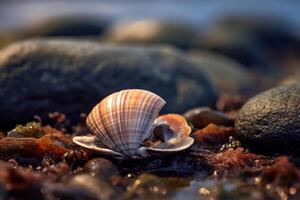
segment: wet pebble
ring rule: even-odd
[[[120,195],[120,192],[117,192],[117,188],[113,188],[109,183],[97,177],[94,177],[88,174],[79,174],[71,177],[66,183],[69,186],[76,187],[89,191],[89,193],[91,193],[95,194],[98,199],[109,200],[109,199],[113,199],[114,196],[116,196]]]
[[[91,175],[108,181],[111,180],[112,176],[118,175],[119,172],[117,166],[115,165],[110,161],[106,159],[102,158],[95,158],[86,163],[84,167],[84,171],[85,171]]]
[[[209,124],[209,125],[202,129],[194,132],[190,135],[195,139],[195,142],[192,148],[194,149],[199,148],[205,149],[213,151],[217,151],[221,148],[223,144],[227,143],[232,136],[234,136],[234,128],[232,127],[228,127],[218,126],[214,124]]]
[[[77,186],[67,186],[64,184],[59,183],[57,184],[44,184],[44,187],[42,188],[41,189],[43,196],[47,199],[69,199],[82,200],[80,199],[89,200],[97,200],[99,199],[96,194],[91,191],[90,191],[85,188]]]
[[[190,110],[185,113],[184,112],[184,116],[189,123],[196,129],[201,129],[212,123],[217,125],[228,126],[232,126],[234,125],[234,121],[228,117],[223,113],[218,111],[213,110],[207,107],[202,107],[198,108],[195,108]]]

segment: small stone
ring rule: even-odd
[[[96,158],[91,160],[87,163],[86,163],[84,167],[84,171],[96,177],[109,181],[112,177],[113,176],[118,175],[118,168],[110,161],[106,159],[102,158]]]
[[[26,169],[19,167],[13,167],[6,164],[8,163],[1,162],[0,165],[0,181],[1,179],[0,188],[0,198],[3,199],[43,199],[43,197],[40,190],[42,186],[43,177],[40,174],[32,172],[30,169]]]
[[[195,144],[194,142],[193,148],[197,148],[208,149],[216,152],[217,151],[221,148],[225,149],[228,147],[226,146],[223,147],[224,143],[227,143],[234,134],[234,128],[232,127],[228,127],[218,126],[214,124],[209,124],[208,126],[202,129],[192,133],[191,135],[195,140]]]
[[[100,179],[87,174],[79,174],[72,177],[68,180],[66,184],[67,186],[76,187],[80,188],[94,194],[100,199],[107,200],[111,199],[115,196],[120,196],[120,191],[117,192],[117,191],[116,187],[115,189],[108,183],[103,180]]]
[[[202,107],[198,108],[195,108],[190,110],[185,113],[184,112],[184,116],[189,123],[196,129],[201,129],[212,123],[213,124],[225,126],[232,126],[234,125],[234,121],[226,116],[224,113],[217,111],[211,109],[207,107]]]
[[[242,108],[239,113],[235,123],[236,137],[240,140],[242,144],[248,146],[251,150],[266,153],[272,153],[270,154],[278,153],[299,154],[300,136],[300,84],[295,84],[291,85],[280,86],[266,91],[250,99]]]
[[[44,186],[41,190],[44,196],[45,196],[49,199],[75,199],[94,200],[99,200],[99,199],[95,193],[87,189],[80,186],[67,186],[66,184],[56,183],[46,183],[48,184],[44,184]]]

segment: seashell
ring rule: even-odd
[[[153,134],[152,140],[159,140],[163,142],[154,142],[147,146],[149,147],[144,147],[144,149],[151,153],[171,153],[181,151],[190,147],[194,143],[194,139],[189,136],[191,132],[191,128],[189,127],[187,122],[184,117],[178,114],[167,114],[159,117],[154,121],[155,127]]]
[[[138,151],[144,140],[150,137],[154,126],[154,121],[165,102],[161,97],[149,91],[136,89],[131,89],[129,90],[124,90],[112,94],[103,99],[100,103],[95,106],[87,118],[86,123],[91,132],[97,137],[104,147],[126,157],[135,157],[139,154]],[[74,138],[74,143],[82,142],[86,144],[87,141],[77,140],[83,138]],[[88,144],[91,148],[91,138]]]
[[[94,135],[82,136],[77,136],[72,139],[77,144],[91,150],[96,151],[104,155],[122,159],[136,159],[148,156],[155,152],[163,152],[167,153],[176,152],[188,148],[193,142],[193,138],[187,137],[191,131],[183,117],[175,114],[165,115],[157,118],[159,112],[165,103],[164,99],[153,93],[145,90],[137,89],[129,89],[120,91],[109,95],[94,107],[88,116],[86,122],[87,126]],[[144,141],[153,137],[153,129],[163,139],[160,145],[142,146]],[[160,131],[162,127],[169,127],[164,131]]]

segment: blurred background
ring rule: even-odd
[[[232,0],[215,1],[207,0],[193,0],[187,1],[175,0],[171,1],[163,0],[140,1],[136,0],[70,1],[12,1],[0,1],[0,49],[4,49],[12,43],[31,38],[71,38],[77,40],[88,40],[99,44],[103,43],[153,45],[160,44],[169,45],[175,48],[187,58],[198,64],[199,68],[205,72],[215,87],[220,98],[228,95],[236,95],[249,97],[265,89],[281,84],[300,82],[300,2],[291,0],[280,1],[270,0],[263,1],[257,0],[248,1]],[[101,98],[119,87],[110,91],[106,91],[100,94],[95,93],[93,101],[85,104],[90,106]],[[159,92],[162,96],[168,92]],[[3,66],[12,64],[4,62]],[[198,104],[186,106],[189,108]],[[19,100],[10,104],[15,105]],[[168,100],[173,98],[171,94]],[[22,95],[20,99],[26,99]],[[29,101],[34,98],[28,97]],[[187,108],[183,107],[180,112]],[[205,102],[203,105],[210,105]],[[196,91],[191,87],[191,91]]]

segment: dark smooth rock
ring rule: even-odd
[[[204,107],[200,108],[195,108],[190,110],[183,114],[186,119],[194,128],[199,129],[205,128],[208,125],[212,123],[212,124],[224,126],[232,126],[234,125],[234,121],[228,117],[223,113],[218,111],[213,110],[207,107]]]
[[[248,70],[242,65],[230,58],[217,53],[212,52],[208,51],[201,51],[192,51],[189,55],[200,65],[198,65],[202,70],[206,72],[220,93],[231,94],[247,94],[252,93],[262,87],[262,85],[266,85],[263,80],[259,76],[255,76],[252,72]]]
[[[86,174],[79,174],[74,176],[73,176],[66,182],[67,186],[82,188],[80,189],[83,190],[87,191],[92,194],[96,194],[94,195],[99,199],[107,200],[111,199],[115,199],[112,197],[119,196],[120,192],[116,188],[114,191],[114,188],[108,183],[96,177],[91,176]]]
[[[140,21],[136,21],[125,23],[117,24],[110,29],[105,35],[107,40],[111,42],[133,44],[169,44],[177,47],[182,49],[186,49],[191,48],[194,44],[197,35],[197,31],[190,26],[186,24],[178,22],[157,21],[153,20],[144,20]]]
[[[35,23],[25,25],[27,26],[22,31],[22,29],[17,32],[17,36],[20,38],[26,38],[40,36],[70,36],[74,37],[83,36],[100,36],[107,28],[112,21],[106,17],[80,16],[56,16],[58,17],[47,18]]]
[[[250,99],[241,109],[235,123],[236,136],[242,143],[254,151],[270,153],[282,153],[299,154],[300,136],[300,84],[294,84],[292,85],[279,86],[264,92]]]
[[[0,122],[1,126],[12,127],[17,123],[23,123],[32,120],[33,116],[37,114],[46,120],[49,112],[58,111],[64,114],[73,121],[78,121],[82,112],[89,112],[96,103],[109,94],[123,89],[134,88],[139,88],[153,91],[165,99],[167,103],[161,112],[182,112],[196,106],[212,106],[216,104],[217,94],[209,79],[199,68],[196,63],[189,61],[184,55],[172,48],[161,46],[148,47],[136,46],[101,45],[90,42],[63,40],[30,40],[9,46],[0,52]]]
[[[49,198],[56,199],[66,199],[85,200],[98,200],[97,194],[92,191],[91,191],[86,188],[79,186],[67,186],[64,184],[44,184],[46,185],[42,188],[43,194]]]

